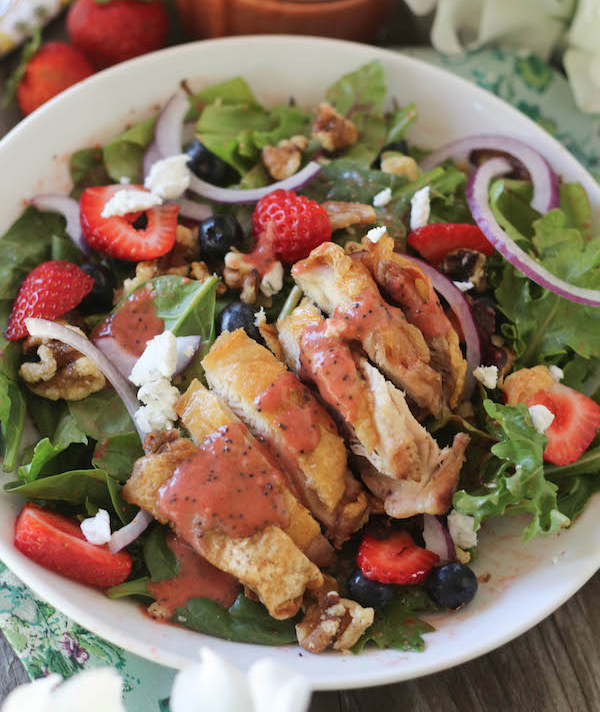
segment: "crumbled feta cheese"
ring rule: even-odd
[[[95,545],[102,545],[108,543],[111,537],[110,518],[108,512],[103,509],[99,509],[97,513],[94,517],[88,518],[82,521],[80,527],[83,534],[88,542]]]
[[[282,290],[283,284],[284,271],[281,262],[277,261],[263,277],[260,286],[260,290],[265,296],[270,297]]]
[[[447,518],[449,531],[453,541],[456,545],[463,549],[469,549],[477,546],[477,536],[476,532],[480,527],[475,528],[475,519],[471,516],[465,515],[453,509]]]
[[[556,556],[552,558],[552,561],[553,565],[557,565],[559,562],[559,560],[557,556]]]
[[[183,355],[187,358],[192,358],[195,352],[194,346],[190,345],[184,349]]]
[[[392,192],[390,187],[387,187],[376,194],[373,199],[372,203],[374,207],[384,207],[391,201],[392,197]]]
[[[470,281],[454,281],[453,283],[455,287],[461,291],[462,292],[466,292],[473,288],[474,284]]]
[[[146,405],[135,412],[136,422],[141,429],[147,432],[155,430],[171,429],[177,417],[175,406],[180,396],[178,389],[170,384],[166,378],[160,378],[147,383],[138,390],[138,398]]]
[[[134,212],[147,210],[157,205],[162,204],[162,200],[159,196],[147,191],[132,188],[117,191],[107,202],[104,207],[101,214],[101,218],[108,218],[114,216],[122,216]]]
[[[149,172],[145,180],[144,185],[155,194],[166,200],[176,200],[188,189],[191,179],[191,175],[190,170],[187,165],[190,157],[186,154],[180,154],[156,161],[151,167]]]
[[[384,226],[376,227],[371,229],[367,232],[366,236],[369,240],[375,244],[382,238],[388,229]]]
[[[498,373],[498,369],[495,365],[489,366],[485,366],[481,365],[473,370],[473,376],[483,384],[488,389],[493,389],[497,387]]]
[[[411,206],[410,227],[413,231],[419,228],[427,225],[430,214],[430,187],[426,186],[414,194],[411,200]]]
[[[564,377],[564,373],[562,369],[554,365],[549,366],[549,375],[557,382],[562,381]]]
[[[177,362],[177,349],[176,338],[172,332],[167,330],[152,339],[148,342],[142,355],[135,364],[129,378],[134,385],[142,386],[160,378],[170,379],[176,370]]]
[[[529,406],[528,410],[532,418],[534,428],[542,435],[552,423],[555,417],[555,416],[546,406],[539,404]]]
[[[261,307],[259,311],[256,313],[254,321],[254,325],[258,328],[262,325],[266,323],[266,315],[264,309],[264,307]]]
[[[127,176],[121,176],[119,180],[120,184],[124,185],[128,185],[131,183],[131,179]]]

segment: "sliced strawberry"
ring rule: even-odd
[[[125,188],[122,184],[87,188],[82,194],[80,200],[80,213],[83,235],[91,247],[113,258],[134,261],[155,259],[165,254],[171,250],[175,242],[179,206],[171,204],[156,206],[144,211],[147,219],[146,229],[137,229],[131,224],[140,216],[139,212],[129,214],[122,217],[118,216],[103,218],[101,214],[106,204],[115,193]],[[145,191],[143,186],[132,185],[127,187]]]
[[[91,292],[95,280],[75,264],[60,260],[53,260],[41,264],[32,270],[21,285],[14,302],[5,333],[6,339],[15,340],[26,337],[28,333],[24,323],[26,317],[37,317],[53,320],[74,308]]]
[[[99,546],[91,544],[86,540],[77,521],[39,506],[28,503],[23,508],[16,521],[14,543],[16,548],[33,561],[46,568],[78,582],[102,588],[107,588],[122,583],[129,577],[132,566],[131,556],[127,552],[122,551],[114,555],[110,553],[107,545]]]
[[[554,414],[555,418],[545,432],[548,439],[548,444],[544,452],[544,460],[560,466],[570,464],[578,460],[587,449],[595,437],[600,427],[600,406],[594,400],[575,390],[561,384],[557,383],[548,388],[538,392],[527,401],[527,407],[537,404],[544,405]]]
[[[363,537],[357,556],[357,564],[365,577],[383,583],[389,583],[402,585],[409,584],[419,584],[425,579],[439,558],[437,554],[416,545],[406,531],[393,532],[388,538],[382,540],[376,539],[369,535]]]
[[[408,244],[430,263],[435,265],[439,264],[446,255],[455,250],[464,249],[480,252],[488,256],[494,254],[494,248],[478,226],[469,224],[435,223],[417,229],[408,236]]]

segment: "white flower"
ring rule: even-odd
[[[111,537],[110,517],[107,511],[103,509],[99,509],[97,513],[94,517],[88,518],[82,521],[80,527],[82,532],[89,543],[96,545],[102,545],[108,543]]]

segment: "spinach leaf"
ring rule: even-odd
[[[77,151],[71,155],[69,164],[71,177],[74,186],[70,196],[76,199],[79,199],[83,191],[88,187],[100,185],[105,185],[111,182],[110,177],[107,172],[104,163],[103,150],[99,147],[87,148]]]
[[[75,245],[72,240],[63,238],[53,235],[51,242],[51,260],[62,260],[74,263],[76,264],[80,262],[83,254]]]
[[[166,542],[166,536],[168,532],[167,526],[156,523],[144,541],[144,546],[143,550],[145,563],[147,568],[150,573],[150,581],[155,582],[173,578],[177,575],[179,567],[178,561]]]
[[[204,107],[217,101],[222,104],[235,104],[258,105],[257,101],[245,80],[239,76],[235,78],[213,85],[197,93],[190,98],[191,107],[186,117],[186,121],[196,120],[198,119]]]
[[[147,591],[147,583],[151,580],[147,577],[142,577],[107,589],[106,593],[109,598],[114,599],[130,596],[140,596],[151,599],[155,598]]]
[[[228,610],[209,599],[199,598],[190,600],[184,608],[177,608],[173,621],[195,631],[232,641],[266,645],[284,645],[296,642],[295,625],[297,619],[279,620],[273,619],[262,604],[248,599],[241,593],[234,603]]]
[[[533,427],[530,414],[525,405],[505,406],[486,400],[483,405],[491,420],[487,429],[499,442],[491,447],[492,457],[483,464],[482,473],[483,485],[467,492],[463,489],[455,493],[453,503],[455,508],[464,514],[473,516],[477,524],[491,516],[501,516],[506,512],[531,514],[531,520],[523,532],[526,541],[535,535],[552,533],[570,524],[569,519],[560,512],[557,505],[557,486],[544,477],[543,453],[548,439]]]
[[[0,373],[0,432],[2,436],[3,456],[3,468],[5,472],[11,472],[16,468],[19,449],[25,423],[26,409],[26,403],[21,389],[17,382]]]
[[[385,140],[385,145],[397,142],[403,139],[407,129],[418,117],[418,114],[415,103],[411,103],[405,107],[399,108],[393,111],[388,118],[387,128],[387,132]]]
[[[97,443],[93,454],[92,465],[107,472],[111,477],[119,482],[124,483],[129,479],[135,461],[144,455],[139,436],[135,433],[121,433],[107,438]]]
[[[139,511],[139,508],[126,502],[121,495],[122,485],[108,475],[107,480],[107,485],[112,507],[113,510],[122,524],[129,524]]]
[[[10,301],[4,299],[0,301],[0,373],[11,380],[16,380],[21,360],[21,345],[19,341],[9,341],[4,334],[8,318],[12,305]]]
[[[575,476],[563,481],[559,484],[558,507],[560,511],[564,516],[568,517],[571,522],[581,513],[592,495],[600,491],[600,478],[598,475],[598,469],[600,469],[600,457],[596,452],[596,472],[592,475],[581,475]]]
[[[136,432],[135,427],[120,397],[112,390],[103,390],[92,394],[83,400],[67,402],[69,410],[81,431],[94,440],[102,441],[114,435]]]
[[[109,177],[118,183],[124,176],[134,183],[143,182],[143,172],[142,168],[143,156],[146,148],[154,138],[155,117],[151,117],[130,127],[103,147],[103,162]]]
[[[52,438],[57,428],[57,424],[69,413],[66,402],[62,401],[52,401],[29,392],[27,394],[27,412],[32,418],[41,438]]]

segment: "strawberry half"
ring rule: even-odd
[[[526,402],[527,407],[537,404],[544,405],[554,414],[555,418],[545,432],[548,439],[548,444],[544,452],[544,460],[560,466],[570,464],[578,460],[587,449],[595,437],[600,427],[600,406],[594,400],[575,390],[561,384],[557,383],[537,393]]]
[[[369,535],[364,536],[360,545],[356,561],[365,577],[383,583],[389,583],[401,585],[422,583],[439,559],[438,555],[415,544],[409,534],[405,530],[392,533],[388,538],[382,540],[376,539]]]
[[[122,184],[87,188],[82,194],[80,200],[80,218],[84,237],[90,246],[100,252],[116,259],[135,261],[155,259],[162,256],[171,250],[175,242],[179,206],[170,204],[156,206],[144,211],[148,225],[143,229],[136,229],[132,224],[141,213],[131,213],[122,217],[118,216],[103,218],[101,214],[106,204],[114,194],[125,188]],[[144,186],[133,185],[128,187],[144,191]]]
[[[132,565],[131,557],[125,550],[111,555],[107,545],[99,546],[91,544],[86,540],[77,521],[28,502],[23,508],[16,521],[14,543],[16,548],[33,561],[45,568],[82,583],[102,588],[108,588],[122,583],[130,576]]]
[[[95,280],[75,264],[60,259],[42,263],[32,270],[21,285],[14,302],[5,333],[6,339],[15,340],[26,337],[28,332],[23,320],[28,317],[37,317],[53,320],[74,308],[91,292]]]

